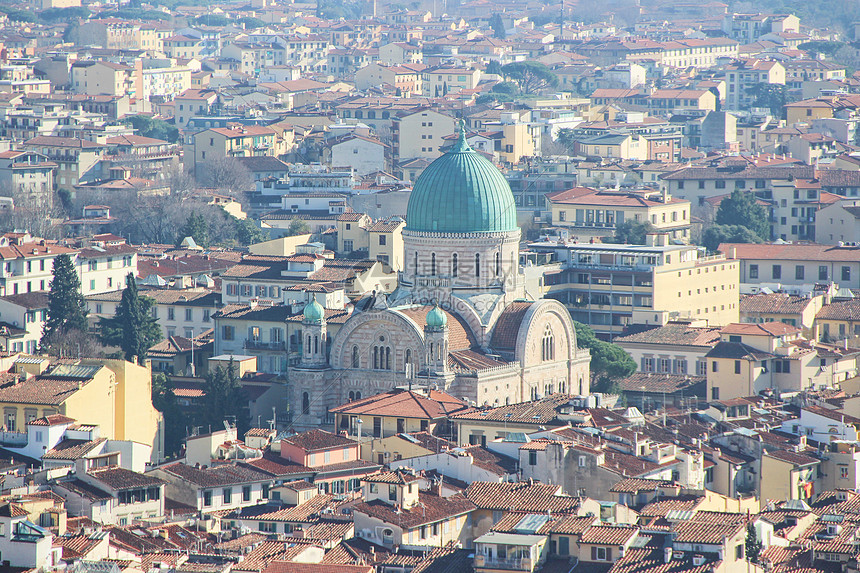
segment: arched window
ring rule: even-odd
[[[309,392],[303,392],[302,397],[302,414],[308,415],[310,413],[310,409]]]
[[[387,370],[391,370],[391,348],[389,347],[385,347],[385,369]]]
[[[541,358],[543,361],[554,360],[554,337],[549,325],[546,325],[542,340],[542,354]]]
[[[359,366],[359,351],[357,346],[353,346],[352,351],[352,359],[351,364],[353,368],[358,368]]]
[[[307,337],[307,350],[310,354],[311,350],[311,337],[309,334]]]
[[[457,255],[456,253],[452,255],[452,267],[451,271],[452,277],[457,277],[458,275],[458,253]]]
[[[431,276],[435,276],[436,274],[436,254],[432,252],[431,257]]]
[[[379,347],[374,345],[373,350],[373,369],[379,369]]]
[[[417,250],[414,254],[414,267],[413,271],[416,275],[419,271],[418,266],[418,254]]]
[[[481,276],[480,275],[480,255],[479,253],[475,255],[475,274],[476,278]]]
[[[360,400],[362,397],[362,393],[360,391],[356,391],[356,400]]]
[[[501,272],[501,257],[499,252],[498,251],[495,255],[495,276],[499,276]]]
[[[319,353],[319,338],[318,336],[314,336],[314,354]]]
[[[405,354],[404,370],[405,370],[410,367],[408,366],[410,365],[412,360],[411,349],[406,349]]]
[[[348,395],[348,399],[350,402],[355,400],[355,395],[354,391],[350,391]]]

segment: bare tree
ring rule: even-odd
[[[229,157],[223,157],[209,160],[203,163],[198,170],[198,182],[203,186],[217,189],[222,193],[235,197],[240,197],[253,186],[253,179],[250,171],[235,158]]]

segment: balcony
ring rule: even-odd
[[[286,342],[265,342],[258,340],[244,340],[243,348],[251,350],[263,350],[286,351]]]
[[[528,558],[512,557],[510,558],[488,557],[484,555],[475,555],[474,564],[475,569],[499,569],[513,571],[532,571],[532,560]]]

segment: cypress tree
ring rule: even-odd
[[[86,304],[81,293],[81,284],[71,258],[68,254],[62,254],[54,259],[53,270],[53,277],[49,286],[50,290],[48,300],[48,315],[43,330],[41,344],[43,348],[47,348],[58,341],[63,336],[76,331],[86,333],[88,329]]]
[[[121,347],[125,360],[140,362],[145,356],[150,347],[161,339],[161,331],[158,322],[152,315],[151,310],[154,304],[153,299],[140,296],[133,273],[129,273],[126,277],[126,286],[114,317],[99,320],[100,339],[104,344]]]

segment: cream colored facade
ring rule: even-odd
[[[761,476],[758,494],[759,499],[786,500],[800,499],[809,501],[811,497],[807,493],[808,484],[815,484],[816,468],[819,461],[811,457],[809,464],[801,464],[779,457],[779,451],[774,454],[766,453],[761,456]]]
[[[477,69],[457,68],[441,68],[430,70],[424,70],[422,76],[422,88],[424,96],[429,97],[440,97],[447,94],[457,93],[465,89],[473,89],[477,87],[481,77],[481,71]]]
[[[738,321],[739,282],[738,263],[721,255],[706,257],[695,246],[669,245],[666,234],[648,236],[652,245],[566,244],[547,241],[529,245],[533,251],[554,252],[563,266],[563,271],[545,277],[546,297],[558,300],[567,306],[574,320],[590,325],[601,337],[610,338],[621,333],[629,324],[652,324],[663,325],[670,320],[684,318],[706,319],[709,325],[723,325]]]
[[[405,226],[405,221],[398,219],[390,222],[379,222],[373,225],[368,229],[369,239],[369,258],[381,261],[395,271],[402,271],[404,267],[403,253],[404,247],[402,232]]]
[[[443,138],[452,134],[455,129],[455,120],[450,116],[426,108],[395,119],[395,155],[401,160],[415,158],[435,159],[441,154],[439,149],[445,142]]]
[[[581,239],[613,236],[618,225],[625,221],[650,222],[657,231],[669,233],[672,239],[689,242],[691,224],[690,213],[690,201],[672,198],[667,195],[639,193],[621,193],[608,190],[600,191],[596,189],[578,188],[547,195],[547,202],[551,215],[551,226],[569,228],[572,234]]]
[[[21,393],[10,390],[0,393],[0,408],[3,412],[5,425],[12,431],[22,431],[25,423],[36,418],[57,413],[70,417],[84,424],[99,425],[102,438],[132,441],[153,446],[151,461],[156,462],[163,458],[162,416],[151,403],[151,372],[149,368],[121,360],[90,360],[84,359],[74,365],[61,365],[65,380],[79,380],[79,388],[61,400],[52,400],[49,392],[42,392],[47,400],[27,401],[14,398]],[[50,377],[43,382],[38,376],[21,384],[32,384],[34,388],[51,387],[54,383]]]

